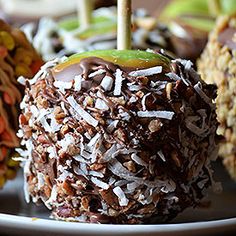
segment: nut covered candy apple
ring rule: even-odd
[[[6,180],[14,178],[18,164],[10,158],[14,154],[14,150],[11,148],[17,147],[19,144],[18,140],[15,134],[18,128],[18,122],[19,104],[21,100],[23,90],[17,82],[17,76],[33,77],[42,62],[37,54],[22,32],[16,28],[12,28],[2,20],[0,20],[0,188],[3,186]]]
[[[162,222],[172,218],[187,207],[196,206],[202,198],[206,189],[214,184],[212,177],[211,161],[215,160],[217,155],[217,124],[215,106],[212,101],[215,96],[215,86],[205,84],[193,69],[191,61],[181,60],[172,60],[164,55],[151,52],[126,50],[110,50],[106,51],[93,51],[75,55],[64,61],[59,59],[47,63],[33,80],[27,82],[26,94],[21,105],[22,109],[20,130],[26,150],[18,150],[24,159],[25,188],[26,200],[36,202],[42,201],[51,211],[54,218],[71,221],[105,223],[123,223],[128,224],[154,222]],[[32,136],[26,135],[30,129]]]
[[[236,31],[236,14],[231,16],[224,16],[219,18],[215,27],[209,36],[209,40],[207,45],[198,62],[198,69],[201,74],[203,79],[208,83],[215,83],[218,88],[218,95],[216,100],[218,120],[219,120],[220,124],[218,132],[225,137],[224,142],[221,142],[220,147],[219,154],[223,157],[223,161],[231,176],[236,180],[236,148],[235,150],[236,142],[236,102],[235,98],[236,88],[236,65],[235,61],[236,51],[236,43],[235,39]]]

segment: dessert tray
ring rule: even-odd
[[[16,180],[8,182],[4,189],[0,192],[0,235],[39,235],[43,236],[60,235],[84,235],[88,236],[97,235],[112,235],[116,236],[121,235],[133,235],[137,236],[146,235],[154,236],[171,235],[225,235],[236,233],[236,206],[235,202],[236,192],[236,184],[230,178],[220,163],[216,163],[216,179],[222,182],[224,187],[222,194],[215,194],[209,193],[209,196],[203,201],[201,206],[196,209],[187,209],[175,219],[170,222],[165,224],[149,225],[122,225],[90,224],[82,223],[62,222],[49,219],[49,211],[43,207],[37,207],[31,204],[27,205],[24,201],[24,197],[21,190],[23,182],[21,172]]]

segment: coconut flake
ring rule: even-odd
[[[110,187],[112,185],[116,182],[116,179],[112,177],[110,177],[109,182]]]
[[[68,177],[70,178],[74,177],[72,176],[74,175],[65,169],[63,169],[63,173],[61,170],[61,173],[57,179],[57,181],[61,181],[61,182],[65,181]]]
[[[200,81],[198,83],[194,85],[194,88],[195,90],[206,103],[212,107],[213,106],[214,106],[212,103],[211,99],[204,93],[202,89],[202,85]]]
[[[146,109],[146,103],[145,105],[146,101],[146,98],[152,93],[148,93],[144,95],[141,101],[143,111],[147,110]]]
[[[66,164],[70,169],[72,161],[72,160],[66,160]]]
[[[189,60],[179,59],[175,59],[174,62],[178,62],[182,64],[185,68],[186,70],[190,70],[193,65],[193,63]]]
[[[37,173],[38,185],[38,190],[39,190],[43,187],[45,182],[44,177],[44,175],[40,172]]]
[[[60,89],[58,90],[64,94],[67,92],[64,90],[69,89],[72,87],[72,82],[57,81],[54,81],[53,85],[57,88]]]
[[[153,190],[152,188],[148,188],[144,193],[145,194],[140,194],[138,200],[138,201],[144,205],[150,204],[153,200],[152,196]]]
[[[112,173],[120,178],[122,178],[129,181],[133,181],[136,182],[141,185],[145,185],[149,187],[156,187],[160,188],[165,187],[169,192],[173,192],[174,191],[176,186],[173,183],[173,181],[167,180],[157,180],[153,181],[143,180],[142,178],[138,177],[135,176],[134,173],[131,172],[126,169],[120,162],[115,159],[112,159],[109,164],[108,167],[109,169]]]
[[[106,202],[102,200],[101,202],[102,206],[102,209],[98,209],[99,212],[101,212],[101,214],[106,215],[108,215],[107,208],[108,210],[108,207],[106,203],[104,203]]]
[[[56,148],[54,146],[49,146],[47,149],[48,154],[49,152],[49,158],[51,158],[52,159],[57,157],[57,155]]]
[[[27,177],[27,176],[24,172],[24,187],[23,185],[24,196],[26,203],[30,203],[30,199],[29,188]],[[25,168],[25,165],[24,166]]]
[[[81,156],[86,159],[89,160],[91,159],[91,153],[84,150],[82,151],[81,149]]]
[[[151,84],[151,87],[159,90],[164,89],[166,87],[167,81],[155,81],[157,82],[151,81],[150,86]]]
[[[113,191],[118,198],[119,204],[121,206],[127,206],[129,202],[130,201],[126,198],[125,194],[122,189],[118,186],[114,188]]]
[[[114,159],[116,156],[121,155],[125,155],[135,152],[135,150],[134,149],[130,149],[122,148],[123,147],[119,144],[113,144],[111,148],[108,150],[106,152],[103,157],[99,160],[101,163],[108,162],[112,159]]]
[[[82,76],[80,75],[76,75],[74,78],[74,90],[76,91],[80,91],[82,86]]]
[[[68,134],[65,134],[64,138],[61,140],[57,142],[59,146],[61,146],[63,151],[64,151],[66,152],[68,147],[70,146],[68,145],[73,145],[75,144],[75,140],[73,136],[71,134],[67,133]]]
[[[52,108],[44,109],[45,108],[41,109],[39,109],[36,113],[35,106],[32,111],[32,108],[31,111],[35,112],[34,115],[35,119],[37,115],[37,120],[35,121],[40,121],[41,119],[46,117],[48,114],[52,113],[53,108],[52,110]]]
[[[166,162],[166,159],[162,151],[163,150],[158,151],[157,153],[159,156],[163,161],[164,162]]]
[[[105,76],[102,81],[100,85],[101,85],[102,88],[106,91],[110,91],[112,87],[113,83],[113,78],[109,76]]]
[[[137,91],[141,90],[142,86],[138,85],[134,85],[136,84],[128,86],[129,90],[132,91]]]
[[[132,153],[131,155],[131,159],[139,165],[146,167],[148,167],[148,164],[141,159],[136,153]]]
[[[106,71],[105,69],[100,69],[92,73],[90,73],[88,77],[90,78],[94,77],[98,75],[100,75],[107,72]]]
[[[32,105],[31,107],[30,105],[30,110],[33,116],[34,117],[38,117],[40,112],[39,112],[38,108],[34,105]]]
[[[113,144],[103,155],[103,156],[100,160],[101,164],[102,163],[109,161],[112,157],[112,153],[113,155],[117,150],[117,144]]]
[[[45,202],[45,206],[46,204],[47,208],[51,210],[52,209],[51,204],[57,200],[57,186],[55,185],[53,185],[51,192],[50,198],[46,201]]]
[[[139,99],[137,97],[132,95],[132,96],[129,101],[130,103],[134,103]]]
[[[80,215],[80,216],[73,217],[73,219],[71,216],[71,221],[74,222],[72,221],[81,222],[87,222],[87,220],[88,216],[84,215]],[[68,217],[67,219],[69,222],[70,218],[70,217]]]
[[[66,58],[54,58],[56,59],[46,62],[42,67],[41,65],[41,70],[43,70],[43,71],[53,67],[59,63],[64,61]]]
[[[157,67],[153,67],[146,69],[139,70],[130,72],[129,75],[130,76],[136,77],[139,76],[152,76],[150,75],[160,74],[162,71],[162,66],[155,66]]]
[[[170,111],[138,111],[137,114],[139,117],[153,117],[166,119],[171,120],[173,117],[175,113]]]
[[[61,107],[64,113],[67,114],[68,114],[68,112],[65,106],[65,102],[62,101],[61,103]]]
[[[87,175],[88,175],[88,172],[86,163],[82,162],[81,164],[80,162],[80,167],[84,174]]]
[[[171,79],[175,81],[182,80],[181,77],[180,77],[176,74],[172,72],[167,73],[165,75]]]
[[[75,160],[79,162],[89,163],[88,162],[88,160],[84,159],[82,156],[77,154],[78,155],[74,155],[73,158]]]
[[[113,131],[117,126],[119,122],[119,120],[115,120],[113,121],[108,125],[107,130],[109,133]]]
[[[89,171],[89,173],[88,174],[93,176],[96,177],[103,178],[104,176],[101,172],[95,171]]]
[[[109,110],[109,108],[104,100],[103,100],[99,98],[98,98],[95,103],[95,108],[99,109],[100,110]]]
[[[201,189],[203,189],[204,188],[206,184],[209,180],[210,179],[206,178],[202,180],[197,183],[198,187]]]
[[[127,189],[129,192],[133,192],[139,185],[139,183],[135,182],[131,182],[133,183],[128,183],[127,185]]]
[[[168,179],[166,183],[162,188],[161,186],[161,191],[165,193],[174,192],[176,187],[176,185],[174,181],[170,179],[169,180]]]
[[[19,82],[20,84],[25,86],[26,84],[26,80],[23,76],[19,76],[17,80],[18,84]]]
[[[49,125],[45,117],[43,117],[40,119],[40,123],[41,123],[43,127],[46,132],[52,132],[51,126]]]
[[[51,119],[50,125],[51,131],[51,132],[55,133],[55,132],[59,131],[62,125],[63,124],[60,124],[57,122],[53,113],[52,113],[48,115],[48,118]]]
[[[127,185],[128,181],[123,179],[121,180],[120,180],[114,183],[116,184],[113,185],[117,186],[121,186],[119,187],[126,185]]]
[[[121,109],[119,109],[119,114],[122,119],[122,120],[129,121],[131,117],[129,113],[125,111],[124,111]]]
[[[84,135],[88,140],[91,140],[92,137],[91,136],[88,132],[85,132]]]
[[[73,166],[73,170],[75,174],[83,176],[87,179],[88,179],[87,174],[89,173],[85,174],[87,173],[85,172],[78,166]]]
[[[90,147],[94,146],[97,141],[97,140],[101,138],[101,134],[97,133],[90,141],[87,145],[89,147]]]
[[[88,123],[94,127],[96,127],[98,125],[98,121],[82,108],[76,101],[73,96],[69,96],[67,99],[67,100],[74,110]]]
[[[120,69],[117,69],[115,73],[115,83],[114,92],[113,92],[115,96],[117,96],[121,94],[122,82],[124,79],[122,76],[122,72],[123,73]]]
[[[16,134],[16,135],[18,138],[22,138],[24,135],[24,134],[23,130],[19,129]]]
[[[44,72],[41,68],[32,79],[28,80],[27,80],[30,84],[31,85],[35,84],[43,74]]]
[[[49,61],[42,66],[41,67],[41,68],[32,79],[28,80],[28,81],[30,84],[31,85],[35,84],[41,77],[45,77],[48,72],[48,69],[53,67],[64,60],[64,58],[57,58],[51,61]]]
[[[110,186],[106,183],[102,181],[95,177],[91,177],[91,181],[97,186],[105,190],[109,189]]]
[[[184,65],[186,70],[190,70],[192,68],[193,64],[190,60],[185,60],[187,61],[183,60],[185,61],[185,65]]]

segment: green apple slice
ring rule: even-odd
[[[82,59],[86,58],[93,57],[101,58],[105,60],[113,63],[120,66],[135,68],[137,69],[154,67],[159,65],[163,67],[163,70],[169,71],[169,69],[170,59],[160,54],[138,50],[94,50],[96,51],[92,51],[76,54],[70,57],[64,62],[58,65],[54,68],[54,73],[59,73],[65,69],[69,67],[79,63]]]
[[[66,18],[58,22],[58,26],[63,29],[67,31],[72,31],[78,29],[80,26],[80,24],[77,17],[69,17],[71,18]],[[92,25],[95,24],[100,24],[110,21],[111,19],[105,16],[97,16],[92,18]]]
[[[117,28],[117,23],[113,21],[108,21],[110,22],[105,22],[98,24],[91,25],[89,28],[82,31],[76,34],[75,33],[75,37],[80,38],[78,39],[84,40],[92,37],[95,36],[101,35],[109,33],[110,34],[116,34]]]
[[[207,0],[176,0],[174,1],[173,1],[165,7],[165,8],[161,14],[160,18],[165,20],[166,19],[170,19],[183,15],[187,14],[190,15],[196,15],[194,14],[201,15],[209,15],[208,6]]]

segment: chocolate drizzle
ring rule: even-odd
[[[96,70],[101,68],[106,70],[109,74],[109,75],[113,75],[118,67],[112,63],[104,60],[100,58],[94,57],[88,57],[90,58],[85,58],[80,61],[79,65],[78,65],[82,72],[82,74],[86,80],[87,78],[88,80],[88,76],[91,71],[96,71]]]

